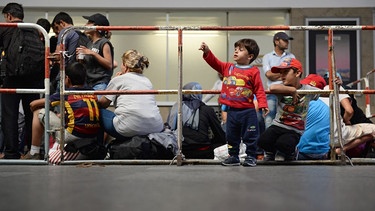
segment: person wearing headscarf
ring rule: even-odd
[[[214,159],[214,148],[226,144],[225,135],[214,109],[206,105],[202,100],[202,94],[198,93],[196,94],[184,94],[182,100],[182,126],[183,124],[182,132],[183,136],[182,151],[186,158],[207,159]],[[178,104],[175,102],[170,112],[168,118],[168,123],[172,130],[177,130],[177,122]],[[196,82],[191,82],[183,86],[183,90],[203,90],[200,84]]]

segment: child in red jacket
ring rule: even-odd
[[[256,166],[256,158],[257,140],[259,136],[259,129],[256,110],[254,102],[254,94],[258,101],[259,109],[262,109],[264,114],[268,114],[268,109],[266,97],[261,78],[259,69],[255,66],[250,65],[257,57],[259,53],[259,48],[255,40],[251,39],[241,39],[234,44],[234,53],[233,58],[236,63],[223,62],[216,58],[204,41],[199,50],[203,51],[203,57],[208,64],[219,73],[223,75],[223,83],[219,100],[220,104],[226,105],[227,109],[227,114],[226,137],[228,144],[228,152],[230,156],[221,163],[225,166],[237,166],[241,164],[238,156],[241,139],[246,146],[246,152],[247,156],[242,166]]]

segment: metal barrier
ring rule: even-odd
[[[177,90],[153,90],[117,91],[66,91],[64,86],[65,74],[64,60],[66,55],[64,51],[65,36],[68,31],[63,35],[62,51],[60,53],[61,64],[60,73],[60,82],[61,104],[63,105],[64,99],[63,95],[76,94],[94,94],[98,95],[109,94],[178,94],[178,124],[177,128],[178,132],[178,153],[176,157],[176,162],[172,161],[171,163],[176,163],[178,167],[185,163],[189,163],[189,161],[183,159],[182,150],[182,123],[181,119],[182,94],[187,93],[201,93],[205,94],[212,93],[218,93],[218,91],[209,90],[195,91],[182,90],[182,72],[183,68],[182,61],[183,55],[182,46],[182,34],[185,29],[186,31],[193,30],[238,31],[276,30],[328,30],[328,53],[329,75],[331,79],[336,73],[333,44],[333,30],[375,30],[375,26],[223,26],[200,26],[195,27],[183,26],[78,26],[70,28],[84,30],[104,30],[111,31],[118,30],[137,31],[174,30],[178,30],[178,63],[179,77]],[[333,100],[333,104],[330,106],[331,110],[331,125],[333,125],[333,118],[340,118],[332,115],[334,109],[338,115],[339,104],[338,99],[339,90],[337,86],[330,81],[329,85],[330,91],[316,91],[318,93],[328,93]],[[49,65],[48,61],[49,47],[49,39],[46,39],[46,52],[45,87],[49,87]],[[94,162],[97,163],[130,163],[125,161],[62,161],[62,164]],[[350,91],[348,90],[342,93],[352,93],[375,94],[375,90],[364,90]],[[28,25],[34,27],[43,31],[44,38],[48,38],[45,30],[35,24]],[[0,26],[17,27],[19,24],[0,24]],[[334,153],[331,153],[331,163],[337,163]],[[333,140],[333,127],[331,127],[331,147],[334,147]],[[46,97],[49,97],[49,89],[37,90],[46,93]],[[314,91],[298,91],[298,93],[304,94],[313,93]],[[342,159],[340,164],[346,164],[345,157],[341,155]],[[339,142],[342,143],[341,138],[341,128],[339,127]],[[62,115],[61,122],[64,126],[64,115]],[[61,140],[64,140],[64,133],[62,132]],[[7,91],[18,93],[17,90],[11,90]],[[46,128],[45,135],[49,132],[49,128]],[[48,148],[46,151],[46,157],[48,160]],[[140,164],[142,161],[130,161]],[[64,143],[61,143],[61,150],[63,150]],[[295,164],[304,162],[293,161]],[[48,142],[45,138],[46,146],[48,146]],[[0,92],[7,92],[4,90],[0,89]],[[204,160],[197,163],[204,163]],[[27,90],[22,90],[24,94]],[[50,106],[46,104],[46,109]],[[209,161],[206,163],[211,163],[214,161]],[[150,163],[148,160],[143,162]],[[163,163],[156,161],[154,163]],[[326,162],[318,162],[321,163],[328,163]],[[342,144],[340,144],[342,149]]]
[[[369,77],[373,72],[374,74],[375,70],[374,68],[373,70],[368,72],[365,77],[363,77],[360,79],[352,82],[346,85],[346,86],[351,87],[356,84],[360,84],[363,80],[365,84],[365,90],[370,90],[369,86]],[[371,101],[371,96],[369,94],[365,94],[365,114],[367,118],[370,118],[375,117],[375,114],[371,114],[371,107],[370,109]]]
[[[26,94],[37,93],[44,94],[46,99],[49,99],[50,93],[49,87],[50,85],[50,67],[49,62],[50,48],[50,44],[49,37],[45,29],[37,24],[31,23],[0,23],[0,27],[21,28],[33,28],[39,30],[42,34],[44,38],[45,52],[45,60],[44,64],[45,68],[44,71],[45,75],[44,82],[44,89],[14,89],[0,88],[0,93]],[[49,121],[50,123],[49,117],[49,113],[47,112],[45,116],[45,122],[44,141],[45,155],[44,162],[38,161],[16,160],[6,160],[4,159],[0,160],[0,163],[13,164],[48,164],[49,137]],[[48,111],[50,106],[49,101],[45,101],[45,109]]]

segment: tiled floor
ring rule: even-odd
[[[315,210],[375,210],[375,166],[371,165],[352,166],[312,165],[260,165],[256,167],[223,167],[219,165],[185,165],[181,166],[157,165],[74,165],[60,166],[0,165],[0,206],[3,211],[16,210],[28,211],[37,210],[133,210],[160,210],[164,211],[175,210],[223,210],[227,211],[234,210],[265,210]]]

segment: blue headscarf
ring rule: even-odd
[[[202,94],[200,93],[198,94],[183,94],[182,101],[182,120],[183,126],[187,126],[195,130],[198,130],[199,122],[199,108],[201,104],[202,100]],[[175,103],[172,108],[168,119],[168,124],[172,127],[170,128],[176,130],[177,126],[177,119],[178,107],[177,103]],[[196,82],[191,82],[183,86],[183,90],[202,90],[202,88],[200,84]]]

